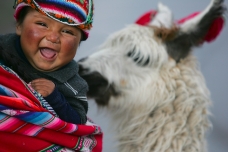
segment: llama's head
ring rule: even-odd
[[[130,25],[123,29],[111,35],[104,43],[97,52],[79,61],[79,65],[80,69],[79,74],[88,82],[89,88],[88,96],[95,99],[98,104],[103,106],[110,105],[118,107],[123,105],[127,106],[133,104],[140,104],[140,98],[149,96],[146,94],[154,94],[155,99],[156,94],[163,87],[158,85],[160,84],[162,71],[170,70],[170,67],[176,66],[190,54],[192,47],[197,46],[201,43],[215,18],[222,16],[224,9],[222,4],[223,0],[212,0],[209,6],[203,11],[195,17],[178,26],[173,20],[173,16],[169,8],[160,3],[158,6],[158,10],[151,23],[147,26],[143,26],[135,24]],[[131,103],[132,100],[137,100],[139,103]],[[152,85],[155,87],[151,89]],[[149,89],[150,91],[145,91]]]

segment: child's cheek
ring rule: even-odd
[[[74,39],[70,40],[72,39],[64,41],[64,50],[68,52],[66,53],[71,53],[74,52],[72,53],[76,52],[79,42],[78,44],[77,40]],[[60,44],[63,45],[63,43]]]
[[[26,36],[29,42],[40,41],[40,38],[41,40],[43,36],[41,35],[43,35],[41,31],[36,29],[28,29],[25,36]]]

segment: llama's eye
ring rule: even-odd
[[[128,57],[132,58],[132,59],[137,65],[142,66],[147,66],[149,64],[150,60],[150,59],[148,56],[146,60],[145,57],[140,54],[140,52],[137,52],[134,48],[133,50],[128,52],[127,55]]]
[[[135,49],[133,49],[133,50],[128,52],[127,56],[129,57],[133,57],[135,54]]]
[[[147,66],[148,65],[150,61],[150,57],[146,57],[148,58],[143,62],[143,66]]]
[[[140,57],[142,58],[137,57],[139,58],[134,58],[134,60],[137,64],[138,65],[142,66],[143,67],[147,66],[149,64],[150,60],[150,59],[148,56],[146,60],[145,57]]]

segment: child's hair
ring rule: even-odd
[[[28,7],[24,7],[20,12],[18,15],[17,22],[18,25],[21,25],[23,22],[26,16],[29,11],[30,8]]]
[[[27,12],[23,9],[26,7],[29,7],[36,10],[42,14],[57,21],[67,25],[74,26],[81,30],[82,32],[82,40],[86,40],[88,38],[90,29],[92,28],[93,16],[93,0],[69,0],[71,1],[65,0],[15,0],[15,4],[14,5],[15,11],[14,16],[16,20],[17,20],[19,24],[22,23],[25,16]],[[22,14],[20,11],[24,11]]]

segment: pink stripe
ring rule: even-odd
[[[19,122],[21,121],[16,118],[12,117],[10,117],[10,118],[1,123],[0,127],[0,131],[3,131],[8,130],[13,126]],[[6,117],[8,117],[7,115]]]
[[[41,130],[42,130],[42,127],[34,125],[33,124],[30,128],[23,132],[25,133],[23,133],[24,135],[33,136]]]
[[[79,23],[83,22],[79,16],[76,15],[78,14],[70,11],[67,11],[67,13],[64,13],[62,10],[62,9],[52,6],[43,4],[40,4],[41,8],[46,12],[50,12],[51,11],[52,13],[59,14],[63,15],[64,17],[72,19],[74,22]],[[82,10],[84,9],[81,9],[85,15],[86,15],[85,11]]]
[[[74,132],[77,128],[77,126],[73,124],[67,123],[56,117],[51,121],[51,122],[44,126],[46,128],[60,130],[64,130],[65,133],[69,133]]]
[[[48,123],[49,124],[44,125],[46,129],[47,128],[60,128],[62,126],[63,122],[63,121],[58,118],[55,117],[53,120]]]

